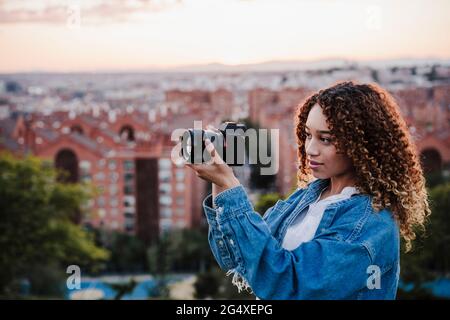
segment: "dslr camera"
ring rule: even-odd
[[[215,130],[187,129],[180,137],[181,147],[180,156],[190,163],[195,164],[205,163],[211,160],[211,157],[205,147],[205,140],[209,139],[224,162],[230,166],[242,166],[245,161],[245,132],[247,128],[245,124],[239,124],[235,122],[224,122]]]

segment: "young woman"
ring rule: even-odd
[[[259,299],[395,299],[400,269],[399,256],[401,235],[405,241],[407,251],[411,248],[411,242],[415,237],[413,226],[423,226],[426,218],[430,213],[422,170],[416,150],[397,105],[386,91],[375,85],[344,82],[313,94],[298,108],[296,129],[299,162],[298,175],[299,188],[285,200],[279,201],[262,216],[255,212],[246,194],[230,167],[222,163],[188,165],[202,178],[213,183],[213,192],[204,201],[203,206],[209,225],[209,242],[214,256],[221,268],[234,274],[233,282],[240,289],[249,287]],[[206,145],[214,160],[219,160],[211,142]]]

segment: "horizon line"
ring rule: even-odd
[[[209,62],[193,64],[186,64],[159,66],[144,66],[140,68],[107,68],[94,70],[90,69],[70,70],[52,70],[38,69],[7,71],[0,70],[0,75],[19,74],[72,74],[95,73],[169,73],[178,72],[182,73],[197,72],[249,72],[244,68],[253,67],[257,67],[264,68],[264,65],[277,64],[293,64],[306,65],[316,63],[345,63],[350,64],[379,63],[412,62],[430,62],[434,63],[437,62],[450,63],[450,57],[439,57],[435,56],[415,57],[401,56],[403,57],[381,58],[364,58],[360,59],[356,58],[334,57],[304,60],[300,59],[274,59],[251,63],[245,63],[233,64],[218,62]],[[188,69],[207,68],[212,68],[217,67],[231,70],[190,70]],[[287,70],[250,70],[254,72],[264,72],[285,71]],[[234,68],[241,68],[244,70],[234,70]]]

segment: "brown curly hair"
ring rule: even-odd
[[[356,188],[362,193],[372,195],[372,206],[376,212],[385,208],[389,209],[393,214],[400,227],[400,232],[405,241],[407,251],[411,250],[411,244],[415,237],[415,225],[424,229],[426,218],[431,214],[422,168],[416,148],[413,142],[406,124],[400,113],[398,105],[390,94],[385,90],[374,84],[356,84],[352,81],[340,83],[311,95],[299,106],[296,116],[296,131],[299,161],[297,178],[299,187],[304,187],[312,178],[311,171],[307,165],[305,146],[306,133],[305,126],[308,115],[312,107],[317,104],[321,107],[327,121],[337,152],[343,152],[350,158],[355,169],[356,177]]]

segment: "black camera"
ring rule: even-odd
[[[198,164],[205,163],[211,160],[211,157],[205,147],[205,140],[209,139],[224,162],[230,166],[242,166],[245,161],[245,131],[247,130],[246,125],[233,122],[224,122],[215,130],[189,129],[184,132],[180,137],[181,147],[180,155],[189,163]]]

